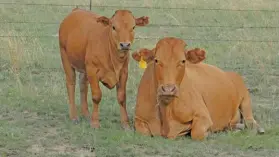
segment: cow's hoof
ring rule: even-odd
[[[245,125],[240,123],[236,124],[235,128],[239,130],[244,130],[245,129]]]
[[[166,139],[171,140],[176,140],[176,136],[169,136],[165,137]]]
[[[91,119],[91,117],[89,116],[83,116],[83,117],[86,121],[90,123]]]
[[[91,124],[91,128],[95,129],[99,129],[100,127],[100,123],[98,122],[91,122],[90,126]]]
[[[160,136],[164,139],[168,139],[167,135],[162,135]]]
[[[72,123],[76,125],[79,124],[79,119],[77,118],[78,119],[74,119],[73,118]]]
[[[91,120],[91,118],[89,114],[84,114],[82,115],[83,119],[90,120]]]
[[[124,131],[132,131],[131,126],[130,128],[129,124],[122,124],[121,126]]]
[[[242,131],[243,130],[237,129],[232,131],[235,133],[238,133]]]
[[[257,130],[257,133],[260,134],[264,134],[265,132],[264,128],[259,127]]]

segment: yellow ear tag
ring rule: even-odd
[[[148,66],[147,65],[146,61],[143,60],[143,56],[141,56],[141,58],[139,62],[139,66],[140,68],[144,69]]]

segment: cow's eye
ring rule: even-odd
[[[135,27],[135,25],[133,28],[134,31]]]
[[[113,30],[115,30],[115,26],[112,26]]]
[[[187,60],[183,60],[179,62],[178,62],[177,66],[179,67],[183,67],[185,65],[186,61]]]
[[[158,61],[159,60],[155,59],[155,63],[158,63]]]

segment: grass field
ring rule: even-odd
[[[79,125],[73,125],[68,118],[68,110],[66,90],[63,71],[60,58],[57,35],[60,22],[71,10],[75,6],[19,5],[22,3],[71,4],[88,4],[90,0],[1,0],[1,2],[14,2],[18,5],[0,4],[0,157],[45,157],[49,156],[60,157],[80,157],[87,156],[110,157],[157,157],[161,156],[182,157],[208,157],[239,156],[272,157],[279,156],[279,93],[278,89],[279,79],[279,42],[252,42],[256,40],[273,41],[279,40],[279,3],[275,0],[209,0],[148,0],[93,0],[93,5],[165,7],[212,8],[221,8],[230,10],[202,10],[129,8],[137,16],[149,15],[151,24],[166,24],[204,26],[204,27],[148,27],[136,28],[136,37],[155,37],[174,36],[184,38],[206,39],[204,40],[186,40],[189,46],[205,48],[207,52],[207,58],[205,62],[215,65],[225,70],[233,70],[239,72],[245,79],[246,84],[251,90],[252,104],[255,117],[266,129],[266,134],[260,136],[248,131],[213,134],[208,140],[201,142],[194,142],[188,137],[182,137],[175,140],[166,140],[159,137],[152,138],[142,136],[133,132],[123,132],[120,127],[120,115],[115,89],[110,91],[102,86],[103,96],[100,107],[101,129],[95,130],[91,129],[88,122],[83,119]],[[132,59],[129,66],[129,76],[127,94],[127,102],[129,117],[133,120],[136,97],[136,89],[143,72]],[[142,39],[134,41],[133,50],[143,47],[152,48],[158,39]],[[105,15],[111,16],[116,8],[100,8],[92,7],[92,11]],[[278,28],[236,28],[239,26],[278,26]],[[232,9],[277,10],[277,12],[263,11],[232,11]],[[5,23],[12,21],[30,21],[38,23]],[[76,102],[79,108],[79,92],[76,92]],[[233,26],[231,27],[206,27],[207,26]],[[26,37],[2,37],[4,36],[28,36]],[[254,40],[246,42],[236,40]],[[39,22],[47,22],[53,24],[44,24]],[[92,104],[90,95],[88,101]],[[220,40],[218,41],[204,41],[206,40]],[[219,41],[221,40],[234,40],[232,41]],[[89,9],[83,6],[79,7]]]

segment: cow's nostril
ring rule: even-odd
[[[174,93],[176,90],[176,86],[172,84],[166,84],[168,85],[164,85],[161,87],[161,91],[165,93]]]
[[[174,92],[176,88],[175,87],[174,85],[172,88],[171,86],[171,92]]]
[[[162,86],[162,91],[165,92],[166,92],[164,86]]]
[[[132,43],[127,42],[129,43],[121,42],[120,45],[121,48],[124,49],[129,49],[129,48],[131,44]]]

